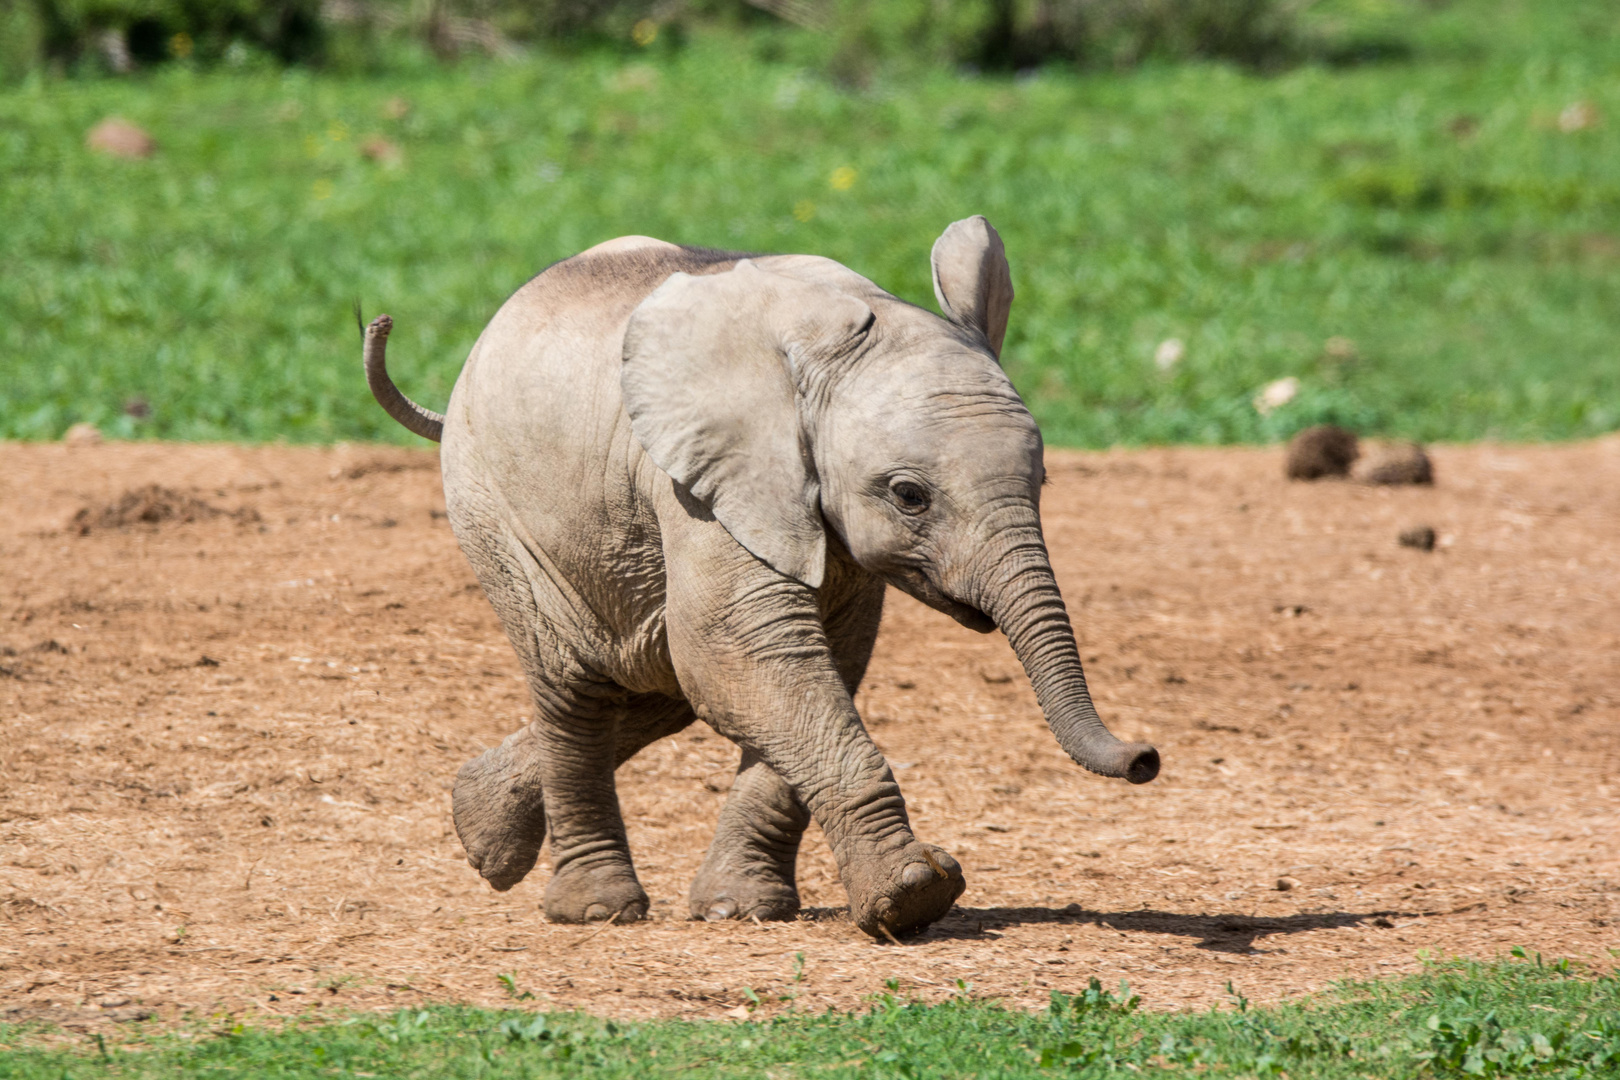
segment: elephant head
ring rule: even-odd
[[[1045,465],[1039,428],[998,363],[1014,289],[1000,238],[984,217],[951,224],[932,248],[933,283],[944,319],[897,299],[834,261],[806,256],[762,256],[707,275],[674,274],[635,309],[626,332],[621,385],[635,435],[654,462],[713,514],[739,544],[776,570],[813,588],[822,582],[830,537],[861,567],[976,631],[1003,630],[1030,678],[1049,726],[1070,757],[1091,771],[1143,784],[1158,775],[1159,757],[1148,744],[1123,744],[1105,728],[1091,701],[1072,628],[1049,561],[1038,510]]]

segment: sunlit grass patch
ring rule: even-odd
[[[1600,4],[1463,0],[1443,7],[1393,0],[1381,6],[1414,46],[1409,61],[1348,67],[1308,65],[1268,76],[1216,64],[1158,65],[1123,74],[1047,69],[1014,79],[922,70],[851,88],[772,56],[760,39],[706,35],[672,51],[554,56],[354,77],[262,70],[199,72],[178,68],[122,80],[41,82],[0,90],[0,438],[55,438],[79,420],[117,436],[261,440],[412,439],[374,407],[360,375],[352,300],[397,319],[391,360],[404,389],[441,408],[471,343],[505,297],[547,263],[623,233],[743,250],[816,252],[839,259],[906,298],[932,305],[926,254],[952,219],[984,212],[1005,237],[1017,292],[1005,361],[1051,441],[1061,444],[1266,441],[1319,421],[1426,439],[1581,437],[1620,428],[1620,35]],[[111,114],[141,126],[156,144],[149,156],[125,159],[86,148],[85,131]],[[1294,377],[1292,400],[1266,413],[1252,404],[1264,386]],[[1176,362],[1156,361],[1174,339]]]
[[[1094,979],[1088,992],[1056,995],[1042,1012],[1020,1013],[974,997],[966,983],[942,1003],[922,1004],[885,993],[859,1013],[806,1013],[792,1000],[758,1006],[780,1009],[770,1020],[618,1023],[585,1015],[506,1012],[445,1007],[262,1027],[215,1016],[188,1029],[156,1028],[85,1037],[34,1029],[0,1028],[0,1078],[249,1076],[532,1077],[764,1076],[893,1077],[1094,1077],[1139,1074],[1310,1078],[1520,1076],[1591,1080],[1620,1073],[1620,979],[1564,961],[1552,964],[1518,949],[1521,961],[1430,963],[1417,976],[1382,982],[1349,983],[1314,999],[1257,1008],[1231,986],[1229,1005],[1202,1013],[1168,1013],[1146,1008],[1124,987],[1111,991]]]

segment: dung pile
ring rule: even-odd
[[[76,512],[70,527],[80,535],[85,535],[96,529],[122,529],[140,525],[155,525],[169,523],[191,523],[226,516],[241,521],[258,521],[260,516],[251,507],[228,512],[192,494],[182,493],[157,483],[126,491],[116,502],[97,508],[85,507]]]
[[[1319,425],[1299,431],[1287,446],[1285,471],[1288,478],[1309,481],[1324,478],[1349,478],[1361,483],[1376,485],[1433,484],[1433,469],[1431,461],[1423,447],[1413,441],[1374,442],[1367,453],[1363,453],[1362,445],[1355,433],[1336,425]]]
[[[1360,482],[1370,484],[1400,485],[1404,484],[1429,485],[1433,484],[1433,469],[1431,461],[1423,447],[1415,442],[1392,442],[1380,444],[1360,461],[1352,471],[1352,477]]]
[[[1437,537],[1435,530],[1431,526],[1421,525],[1402,531],[1398,536],[1398,545],[1427,552],[1435,550]]]
[[[1348,475],[1352,465],[1359,455],[1358,437],[1352,432],[1336,425],[1318,425],[1297,433],[1287,447],[1286,472],[1289,479],[1315,480],[1324,477],[1340,477]]]

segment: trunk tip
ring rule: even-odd
[[[1160,771],[1160,757],[1158,751],[1153,746],[1143,743],[1122,744],[1119,750],[1119,758],[1120,768],[1118,774],[1133,784],[1143,784],[1154,780]]]

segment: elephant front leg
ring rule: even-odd
[[[716,834],[689,893],[692,918],[718,921],[732,918],[774,920],[791,919],[801,907],[795,879],[796,860],[803,833],[812,817],[787,783],[752,751],[745,751],[731,791],[721,812]]]
[[[699,717],[769,766],[794,791],[829,838],[857,925],[874,937],[917,930],[943,917],[966,886],[959,865],[943,850],[919,842],[912,833],[897,783],[860,721],[844,679],[834,661],[814,591],[755,560],[712,522],[690,520],[665,529],[668,639],[677,674]]]

